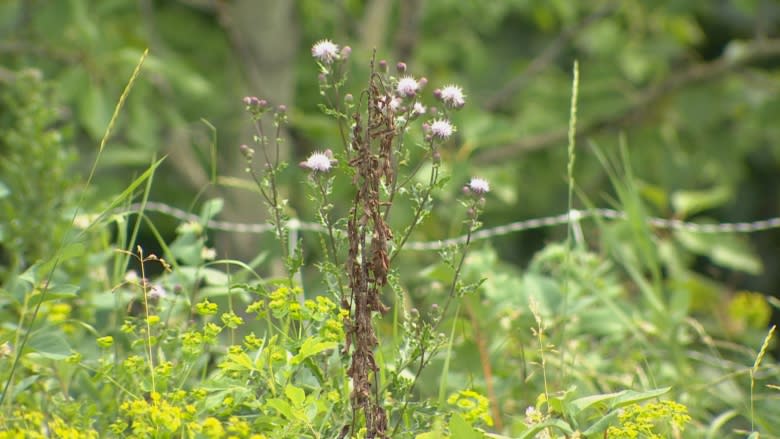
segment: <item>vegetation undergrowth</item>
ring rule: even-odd
[[[428,78],[413,75],[403,61],[392,65],[371,55],[366,78],[349,78],[351,49],[324,39],[313,46],[323,110],[332,120],[343,144],[313,152],[295,168],[282,160],[289,109],[251,96],[243,101],[254,130],[253,142],[240,146],[249,179],[268,209],[277,248],[267,244],[252,262],[216,258],[207,224],[221,211],[222,199],[206,200],[200,207],[200,220],[179,225],[174,241],[159,239],[160,255],[149,253],[135,241],[141,223],[156,228],[142,210],[127,211],[130,200],[148,198],[159,159],[109,204],[89,199],[90,177],[81,189],[64,177],[71,163],[50,153],[61,148],[41,78],[21,72],[3,96],[4,102],[30,102],[3,126],[2,149],[18,159],[4,170],[0,198],[5,216],[0,235],[5,256],[0,279],[0,380],[0,437],[311,438],[413,437],[426,438],[725,437],[729,435],[780,435],[778,365],[768,352],[775,330],[766,331],[771,307],[760,293],[736,292],[719,308],[710,306],[718,288],[691,268],[692,251],[678,241],[694,242],[699,236],[671,236],[648,226],[648,202],[631,170],[626,145],[618,161],[591,145],[616,189],[615,205],[627,214],[626,220],[584,227],[575,211],[575,153],[578,68],[575,63],[566,172],[570,221],[566,241],[548,243],[523,271],[499,261],[492,247],[472,242],[493,189],[484,174],[450,184],[446,149],[456,140],[458,112],[467,102],[461,86],[444,83],[428,94]],[[442,204],[466,238],[433,257],[412,255],[403,248]],[[320,231],[300,237],[289,195],[302,180]],[[25,210],[49,206],[59,189],[67,195],[45,211],[33,229]],[[140,62],[101,141],[101,153],[132,83],[139,76]],[[27,160],[34,164],[35,174],[17,172]],[[30,179],[41,192],[27,195]]]

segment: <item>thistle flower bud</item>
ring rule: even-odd
[[[398,72],[399,73],[405,73],[407,69],[407,67],[406,63],[402,62],[398,62],[396,65],[396,69]]]
[[[341,51],[340,56],[342,61],[348,60],[351,54],[352,50],[350,46],[344,46]]]

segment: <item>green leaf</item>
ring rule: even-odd
[[[450,419],[449,428],[452,439],[480,439],[484,438],[484,434],[480,431],[476,430],[458,413],[453,413]]]
[[[654,389],[642,392],[638,392],[631,390],[624,390],[613,402],[611,409],[625,406],[658,397],[670,391],[672,387],[666,387],[662,388]]]
[[[586,409],[596,404],[604,402],[608,400],[614,399],[622,394],[622,392],[614,392],[614,393],[594,395],[581,398],[571,401],[570,406],[574,411],[574,416]]]
[[[40,355],[47,359],[56,360],[62,360],[68,357],[71,353],[71,349],[67,341],[59,332],[53,331],[40,331],[31,335],[27,343],[27,349]]]
[[[222,211],[224,204],[224,200],[220,198],[215,198],[205,202],[202,207],[200,215],[201,221],[206,222],[211,219],[212,219]]]
[[[294,407],[298,408],[302,407],[305,401],[306,396],[304,390],[289,383],[285,388],[285,394],[292,403]]]
[[[93,84],[85,89],[81,96],[79,104],[80,110],[78,113],[82,123],[93,139],[100,139],[103,135],[111,118],[112,112],[112,107],[108,102],[101,87],[97,84]]]
[[[291,359],[291,363],[295,365],[299,364],[307,358],[329,349],[333,349],[337,347],[337,343],[333,341],[324,342],[318,337],[309,337],[304,342],[300,348],[299,352]]]
[[[574,431],[569,424],[564,421],[560,419],[551,419],[546,421],[539,424],[536,424],[521,434],[517,439],[531,439],[536,437],[536,434],[540,432],[545,429],[550,428],[559,430],[563,432],[567,435],[571,435]],[[558,436],[553,435],[554,438]]]
[[[721,185],[708,190],[694,191],[677,191],[672,194],[672,205],[676,213],[684,217],[687,217],[705,210],[721,206],[728,202],[732,197],[732,191],[730,187],[725,185]]]
[[[270,407],[276,410],[281,415],[290,420],[295,419],[292,408],[287,401],[282,400],[277,398],[272,398],[274,399],[270,399],[266,402],[266,406]]]
[[[604,431],[617,420],[620,410],[613,410],[606,415],[602,417],[583,432],[583,437],[590,437],[595,434],[600,433]]]
[[[712,262],[723,267],[755,275],[761,273],[763,269],[762,262],[755,254],[746,241],[732,234],[704,234],[681,230],[675,231],[675,236],[680,244],[690,251],[710,258]]]

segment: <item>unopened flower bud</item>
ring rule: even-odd
[[[422,77],[418,82],[420,88],[424,87],[428,83],[428,79],[426,77]]]
[[[341,56],[341,60],[344,61],[348,59],[352,51],[352,48],[349,46],[344,46],[341,51],[340,56]]]
[[[347,93],[344,98],[345,102],[349,104],[353,102],[354,100],[354,98],[352,94],[351,93]]]
[[[379,70],[382,72],[387,72],[387,61],[385,60],[380,60],[378,64],[379,66]]]
[[[277,108],[277,112],[280,113],[285,113],[287,112],[287,108],[286,105],[282,104],[280,104]]]
[[[406,63],[402,62],[398,62],[396,66],[398,73],[405,73],[407,68],[407,67]]]
[[[242,155],[248,160],[252,160],[254,154],[254,150],[246,144],[242,144],[239,148]]]

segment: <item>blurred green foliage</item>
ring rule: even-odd
[[[644,226],[648,215],[712,222],[753,220],[780,214],[780,34],[780,5],[766,0],[626,1],[508,0],[480,2],[450,0],[298,1],[281,40],[298,42],[296,58],[287,62],[265,52],[259,59],[247,57],[229,7],[241,1],[75,0],[52,2],[18,0],[0,3],[0,241],[3,255],[0,278],[47,258],[66,230],[78,180],[69,144],[76,144],[84,167],[91,162],[126,79],[145,47],[153,49],[100,165],[100,196],[115,194],[155,156],[170,153],[195,159],[174,161],[154,186],[152,198],[187,206],[212,181],[187,177],[192,167],[211,167],[203,146],[211,143],[211,132],[198,121],[203,117],[217,128],[220,177],[243,177],[242,167],[226,164],[225,157],[246,139],[239,97],[264,92],[251,88],[259,67],[277,69],[293,80],[290,106],[289,158],[294,164],[310,151],[340,144],[340,133],[322,111],[309,46],[322,37],[353,46],[353,77],[365,77],[372,49],[391,66],[403,59],[414,73],[432,78],[427,90],[453,83],[464,87],[468,104],[455,120],[458,139],[442,151],[445,170],[455,184],[441,195],[415,240],[442,239],[458,233],[466,214],[454,210],[459,185],[475,173],[489,180],[493,189],[484,216],[486,227],[564,211],[567,207],[566,149],[573,60],[580,64],[575,206],[610,205],[629,212],[628,222],[585,226],[587,240],[571,251],[556,242],[566,237],[566,229],[520,234],[479,246],[466,262],[466,282],[487,278],[477,294],[464,298],[463,311],[449,322],[455,327],[449,382],[482,389],[501,415],[493,420],[514,436],[530,430],[523,415],[529,407],[571,407],[576,398],[626,389],[672,386],[674,398],[689,407],[696,431],[713,437],[757,427],[778,435],[777,395],[764,386],[778,375],[775,362],[758,376],[760,398],[754,399],[748,374],[773,309],[764,294],[777,294],[780,274],[768,268],[780,264],[780,240],[775,229],[749,240],[743,236],[659,232]],[[432,254],[410,254],[398,260],[411,305],[426,310],[441,302],[441,282],[449,272]],[[98,334],[122,324],[116,305],[130,306],[129,292],[117,300],[104,280],[95,282],[89,304],[101,318]],[[53,361],[68,353],[53,329],[61,324],[54,301],[46,330],[33,340],[33,349]],[[293,178],[284,189],[294,215],[313,219],[317,212]],[[417,390],[423,396],[436,395],[444,359],[438,357],[422,375]],[[202,264],[203,237],[175,242],[172,253],[189,252],[191,265]],[[352,188],[337,185],[333,194],[336,213],[348,204]],[[540,377],[543,361],[551,362],[552,399]],[[226,291],[225,283],[193,277],[189,283]],[[561,409],[556,415],[573,425],[586,421]],[[18,300],[8,318],[24,315],[25,300]],[[537,340],[528,329],[548,331]],[[35,293],[32,281],[20,297]],[[317,249],[307,249],[307,257],[317,258]]]

